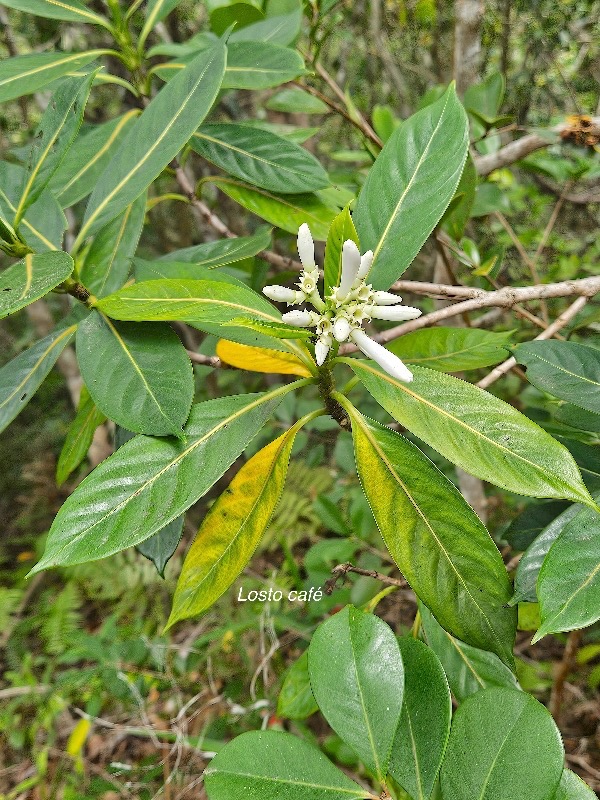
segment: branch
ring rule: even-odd
[[[420,288],[422,294],[446,297],[453,296],[472,298],[435,311],[419,318],[381,332],[374,337],[379,343],[385,343],[409,332],[434,325],[443,320],[474,310],[493,307],[510,308],[518,303],[534,300],[574,296],[589,298],[600,292],[600,276],[551,284],[544,284],[528,287],[507,287],[494,291],[488,291],[467,287],[452,287],[441,284],[430,284],[408,281],[398,281],[392,288],[416,291]],[[353,345],[344,345],[339,351],[344,354],[354,352],[359,348]],[[544,333],[550,330],[551,325]]]
[[[403,579],[398,579],[385,575],[374,570],[368,570],[353,566],[351,563],[345,563],[335,566],[332,570],[332,577],[325,583],[324,590],[325,594],[331,595],[336,588],[336,584],[339,580],[343,580],[348,573],[354,573],[363,576],[371,577],[387,585],[399,588],[406,588],[409,584]]]
[[[582,310],[589,298],[585,296],[580,296],[544,331],[536,337],[534,341],[545,340],[550,338],[561,329]],[[477,383],[478,388],[486,388],[505,374],[511,369],[516,366],[517,362],[515,358],[511,357],[496,367],[484,378]]]

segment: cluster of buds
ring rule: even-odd
[[[303,223],[298,232],[298,251],[303,268],[297,290],[277,285],[265,286],[263,293],[272,300],[286,303],[290,306],[308,304],[315,310],[302,309],[290,311],[282,315],[282,322],[299,327],[314,327],[316,331],[315,357],[318,365],[322,365],[335,342],[339,343],[351,341],[367,356],[375,361],[392,376],[406,382],[412,381],[413,376],[400,359],[368,336],[361,327],[372,319],[391,321],[404,321],[417,318],[422,312],[418,309],[400,305],[402,298],[389,292],[373,290],[371,285],[366,283],[373,259],[373,252],[369,251],[362,255],[354,241],[348,240],[343,243],[340,281],[323,300],[318,291],[319,272],[315,262],[314,243],[308,225]]]

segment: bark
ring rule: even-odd
[[[454,76],[459,96],[462,96],[467,88],[479,79],[481,63],[481,28],[485,8],[483,0],[456,0],[455,7]]]

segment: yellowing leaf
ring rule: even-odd
[[[232,366],[245,370],[266,373],[291,374],[309,378],[311,374],[305,365],[293,354],[236,343],[221,339],[217,344],[216,353],[222,361]]]
[[[80,756],[91,728],[91,722],[87,719],[80,719],[75,726],[68,739],[67,746],[67,753],[74,758]]]
[[[204,612],[227,590],[249,562],[260,541],[282,492],[287,472],[290,455],[296,434],[300,427],[323,411],[319,410],[306,415],[281,436],[254,455],[239,471],[229,486],[218,499],[207,514],[185,559],[175,592],[172,609],[167,628],[178,621]]]

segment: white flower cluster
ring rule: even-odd
[[[272,300],[290,305],[311,304],[315,310],[294,310],[281,315],[285,323],[300,327],[315,327],[318,338],[315,347],[316,364],[322,365],[335,341],[339,343],[351,340],[367,356],[375,361],[392,376],[406,382],[412,381],[413,375],[399,358],[369,337],[362,329],[362,325],[372,319],[395,321],[403,321],[417,318],[422,312],[418,309],[400,305],[402,297],[383,291],[373,291],[371,285],[365,282],[373,260],[373,254],[371,250],[361,256],[355,241],[349,240],[345,241],[342,248],[342,267],[339,285],[323,300],[317,288],[319,273],[315,263],[314,244],[308,224],[303,224],[298,231],[298,250],[303,269],[297,290],[277,285],[265,286],[263,293]]]

